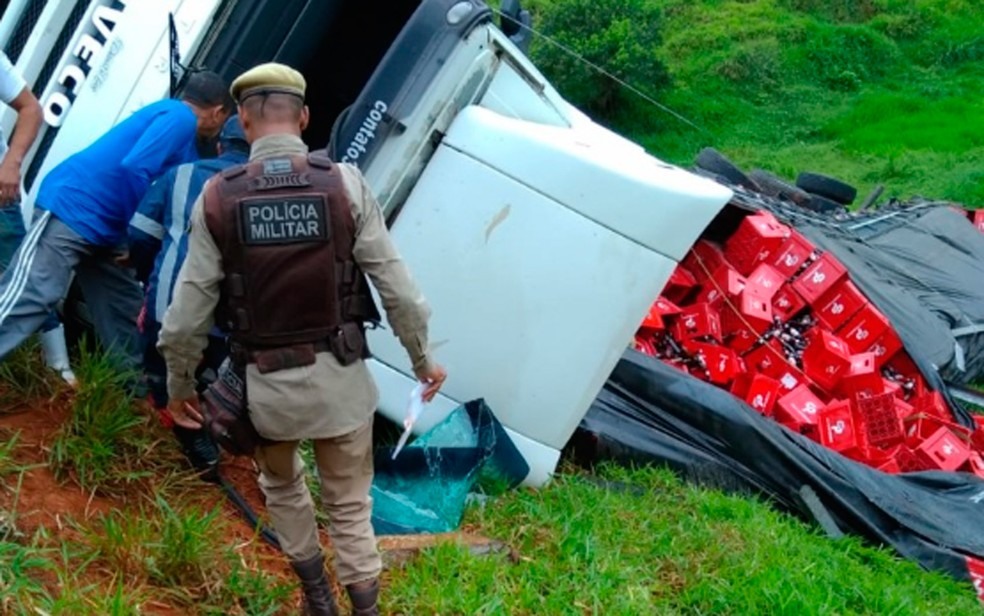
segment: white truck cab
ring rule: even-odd
[[[515,24],[504,23],[512,38],[495,25],[491,8],[476,0],[429,0],[378,4],[308,0],[144,0],[12,1],[0,22],[0,42],[5,48],[29,33],[12,59],[39,94],[46,111],[46,127],[28,162],[25,210],[30,210],[40,177],[61,159],[84,146],[135,109],[169,94],[169,12],[174,14],[181,56],[188,64],[206,67],[230,78],[256,63],[273,60],[290,63],[306,73],[313,123],[304,137],[313,148],[326,147],[333,159],[358,165],[378,196],[397,245],[432,306],[431,346],[450,374],[441,395],[425,411],[415,430],[424,432],[465,401],[484,397],[532,468],[525,483],[538,486],[548,480],[564,447],[680,259],[732,195],[728,189],[658,160],[633,143],[601,127],[562,99],[516,44]],[[370,333],[371,368],[381,390],[380,413],[400,423],[414,381],[407,356],[389,329]],[[13,121],[8,112],[1,117],[5,129]]]

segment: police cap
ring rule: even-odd
[[[230,92],[233,98],[240,104],[246,99],[252,96],[262,94],[287,94],[296,96],[303,100],[306,92],[306,82],[302,74],[289,66],[277,63],[265,63],[252,68],[235,79],[231,85]]]
[[[219,138],[220,142],[229,146],[244,146],[248,148],[247,138],[242,128],[238,115],[232,115],[226,121],[220,133]]]

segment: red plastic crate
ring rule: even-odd
[[[746,371],[736,376],[731,385],[729,390],[731,394],[740,399],[745,399],[746,395],[749,391],[752,380],[756,375]]]
[[[742,276],[729,264],[724,264],[717,269],[710,278],[704,281],[695,299],[695,303],[706,303],[720,312],[724,307],[726,298],[732,301],[740,294],[747,284],[746,278]]]
[[[861,443],[858,435],[855,430],[854,419],[849,401],[838,400],[830,404],[819,414],[818,425],[818,433],[821,444],[835,451],[842,452],[857,448]]]
[[[741,328],[734,332],[732,332],[730,336],[726,337],[726,345],[740,354],[744,354],[752,348],[759,340],[759,335],[745,328]]]
[[[916,472],[928,469],[920,457],[916,456],[914,452],[907,447],[903,446],[898,449],[895,455],[895,458],[902,472]]]
[[[947,471],[955,471],[969,459],[971,450],[960,438],[947,428],[941,428],[914,450],[914,454],[929,468]]]
[[[964,465],[963,470],[971,473],[979,477],[984,478],[984,458],[982,458],[981,454],[977,452],[971,452],[967,462]]]
[[[850,365],[846,374],[839,379],[835,386],[834,391],[839,395],[849,398],[857,394],[869,396],[884,393],[884,385],[882,375],[876,367],[874,353],[861,353],[850,356]]]
[[[660,331],[665,329],[665,323],[661,314],[655,302],[647,314],[639,328],[650,332]]]
[[[738,374],[744,372],[745,368],[741,358],[731,349],[713,344],[693,341],[687,341],[683,343],[684,347],[689,353],[702,357],[706,368],[707,377],[710,382],[720,385],[729,385]]]
[[[884,378],[883,379],[883,392],[887,393],[891,393],[896,396],[897,399],[901,399],[903,394],[902,389],[900,384],[894,381]]]
[[[971,441],[971,431],[956,423],[940,418],[917,413],[904,422],[906,433],[906,444],[913,448],[929,438],[942,428],[946,429],[962,437],[966,441]]]
[[[720,267],[728,263],[723,250],[719,245],[711,241],[702,239],[695,243],[684,259],[682,263],[694,276],[698,283],[702,283]]]
[[[770,264],[787,279],[791,278],[811,256],[816,249],[811,242],[795,230],[791,230],[790,235],[779,248]]]
[[[896,396],[895,399],[895,407],[897,416],[904,421],[915,414],[914,408],[908,403]]]
[[[767,343],[756,348],[747,353],[743,356],[747,369],[752,372],[762,373],[774,378],[778,378],[789,365],[785,357],[781,344],[777,340],[773,339]]]
[[[762,334],[773,324],[771,304],[768,299],[759,296],[746,287],[732,303],[724,306],[721,310],[721,324],[722,330],[726,335],[742,329],[751,328],[754,332]]]
[[[777,420],[794,430],[801,432],[816,427],[820,414],[826,406],[806,385],[800,385],[792,391],[782,396],[776,403],[775,414]]]
[[[752,378],[748,389],[743,397],[746,402],[750,406],[763,415],[771,417],[773,414],[774,408],[780,394],[781,384],[776,380],[762,374],[756,374]]]
[[[748,275],[759,264],[767,261],[775,254],[790,235],[790,228],[779,222],[772,215],[761,213],[746,216],[735,232],[725,243],[725,254],[727,258],[743,275]]]
[[[793,286],[796,290],[810,305],[814,305],[820,297],[846,276],[846,269],[829,253],[824,253],[817,259],[801,274],[792,282]]]
[[[834,332],[856,314],[868,303],[866,299],[852,282],[845,278],[832,287],[813,304],[815,314],[822,324]]]
[[[768,264],[762,263],[756,267],[753,271],[747,278],[747,287],[754,290],[755,294],[767,300],[771,303],[772,299],[784,284],[785,279],[781,273]]]
[[[859,431],[867,444],[884,447],[901,443],[905,438],[905,432],[903,423],[896,413],[893,395],[887,393],[868,397],[858,396],[853,397],[853,406]]]
[[[943,419],[949,421],[953,420],[953,415],[941,393],[937,391],[932,391],[913,398],[913,407],[916,412],[925,414]]]
[[[808,345],[803,354],[803,363],[804,371],[810,379],[828,391],[833,390],[836,383],[849,370],[851,362],[849,349],[845,343],[835,335],[824,329],[810,331]]]
[[[784,390],[791,391],[802,385],[806,386],[815,391],[817,390],[815,384],[791,364],[787,363],[779,366],[775,376]]]
[[[887,331],[891,328],[886,317],[876,308],[870,304],[866,304],[861,310],[837,331],[838,335],[847,343],[853,353],[859,353],[866,350]]]
[[[795,316],[807,306],[806,301],[788,284],[784,284],[772,298],[772,304],[773,316],[779,318],[783,324]]]
[[[697,285],[697,281],[695,277],[688,269],[681,265],[677,265],[664,288],[662,295],[666,297],[677,304],[684,303],[688,297]]]
[[[668,317],[679,314],[683,310],[680,307],[666,298],[661,296],[654,303],[653,307],[662,317]]]
[[[675,319],[672,329],[674,337],[681,342],[687,340],[705,337],[721,342],[722,338],[720,315],[706,303],[702,303],[685,308]]]
[[[635,336],[633,343],[633,347],[634,349],[651,357],[655,357],[657,354],[657,350],[655,345],[651,339],[647,337]]]
[[[893,329],[891,327],[875,340],[875,342],[866,350],[875,354],[876,358],[876,362],[879,369],[883,367],[888,362],[903,348],[903,344]]]
[[[901,472],[901,468],[898,462],[895,458],[890,458],[890,459],[875,467],[880,471],[891,474],[897,474]]]

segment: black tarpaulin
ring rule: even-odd
[[[971,580],[968,559],[984,559],[984,480],[965,473],[926,472],[890,475],[851,460],[763,416],[727,392],[689,376],[653,358],[628,349],[588,413],[573,443],[578,453],[596,459],[660,463],[693,480],[724,489],[765,495],[784,509],[821,524],[831,533],[849,532],[895,548],[902,556],[916,561],[926,568],[945,572],[959,579]]]

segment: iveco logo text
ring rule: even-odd
[[[389,107],[385,102],[377,100],[359,128],[359,130],[346,150],[341,162],[346,163],[355,163],[367,150],[367,146],[376,136],[375,132]]]
[[[71,61],[64,66],[57,78],[57,84],[62,87],[52,91],[45,99],[43,105],[45,122],[54,127],[61,126],[76,97],[81,90],[91,67],[91,59],[101,50],[119,21],[128,0],[115,0],[112,6],[98,6],[92,14],[91,23],[94,29],[82,35],[72,51]]]

